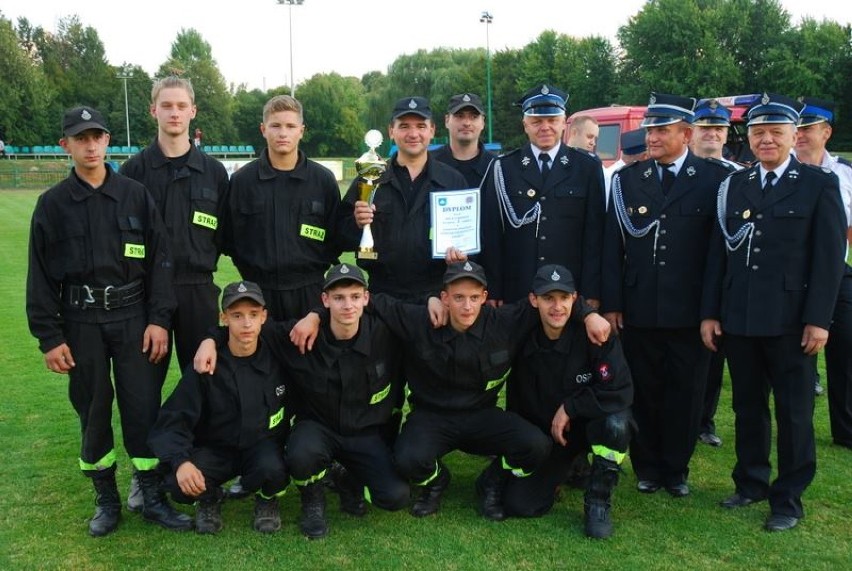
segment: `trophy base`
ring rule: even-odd
[[[378,259],[378,253],[371,248],[360,248],[357,254],[357,259],[363,259],[374,260]]]

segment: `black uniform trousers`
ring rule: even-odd
[[[638,429],[630,447],[632,465],[639,480],[651,480],[668,486],[686,482],[689,470],[688,464],[695,448],[710,357],[710,352],[703,346],[698,328],[639,328],[626,326],[623,333],[623,349],[632,373],[635,390],[633,412]]]
[[[471,454],[500,457],[513,469],[520,469],[527,473],[535,471],[545,460],[550,452],[551,440],[540,429],[517,414],[494,407],[479,410],[465,411],[436,411],[419,408],[409,414],[395,443],[394,455],[399,472],[414,483],[424,483],[436,474],[436,463],[446,454],[454,450],[460,450]]]
[[[835,443],[852,448],[852,269],[847,265],[846,272],[842,281],[825,352],[826,369],[828,380],[828,394],[831,435]]]
[[[291,319],[300,319],[321,304],[322,281],[296,288],[284,290],[261,288],[267,305],[268,314],[271,319],[278,321],[285,321]]]
[[[366,496],[371,503],[382,509],[397,510],[406,506],[410,496],[409,484],[396,472],[391,451],[378,429],[365,431],[351,435],[342,435],[322,424],[312,420],[302,420],[294,425],[288,438],[285,461],[295,481],[306,481],[320,474],[335,460],[344,466],[352,477],[367,488]]]
[[[264,497],[270,498],[284,491],[290,479],[284,462],[284,453],[283,446],[273,438],[266,438],[257,441],[254,445],[243,450],[229,447],[199,447],[192,450],[189,460],[202,472],[205,480],[206,491],[197,498],[184,495],[177,484],[176,473],[178,466],[174,466],[165,479],[165,485],[176,502],[188,504],[201,498],[218,496],[220,486],[240,474],[243,489],[251,493],[260,491]]]
[[[143,335],[147,324],[144,313],[124,320],[108,323],[85,323],[65,320],[64,333],[76,365],[69,371],[69,398],[80,419],[82,436],[81,457],[84,474],[92,478],[104,469],[115,469],[114,461],[105,459],[114,451],[114,438],[112,426],[113,398],[117,400],[125,449],[132,460],[153,461],[156,457],[147,444],[148,432],[155,422],[160,406],[160,386],[157,382],[158,368],[148,361],[148,354],[142,352]],[[114,375],[115,387],[111,378],[111,368]]]
[[[503,493],[503,504],[507,515],[514,517],[537,517],[549,512],[555,501],[556,489],[565,482],[575,458],[580,455],[588,453],[592,445],[602,445],[613,450],[626,452],[631,438],[631,412],[626,410],[596,419],[572,418],[566,446],[562,446],[554,442],[551,437],[551,451],[544,463],[531,475],[523,478],[509,478]]]
[[[715,415],[717,411],[723,382],[724,368],[725,361],[724,342],[723,337],[716,340],[717,346],[717,351],[711,353],[702,410],[701,419],[699,427],[699,433],[716,433]]]
[[[181,372],[185,370],[192,362],[199,345],[213,328],[217,327],[219,323],[219,288],[214,284],[211,276],[206,283],[190,284],[183,284],[175,283],[174,290],[178,305],[172,319],[172,327],[171,336]],[[171,357],[171,350],[168,358],[163,360],[167,365]]]
[[[809,357],[802,352],[800,333],[769,337],[748,337],[728,334],[726,343],[728,361],[731,372],[734,410],[737,460],[732,476],[738,493],[746,498],[761,499],[768,497],[772,514],[800,517],[804,515],[800,496],[813,479],[816,471],[816,456],[813,418],[815,394],[809,374]],[[771,418],[768,402],[770,389],[773,393],[777,428],[777,449],[778,475],[775,482],[769,483],[770,471]]]

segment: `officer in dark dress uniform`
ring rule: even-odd
[[[441,289],[441,281],[446,265],[443,259],[432,259],[432,242],[430,192],[467,189],[468,184],[460,173],[446,164],[429,156],[427,149],[435,132],[432,111],[427,99],[420,97],[405,97],[396,102],[390,120],[389,135],[399,149],[388,161],[388,168],[375,183],[377,187],[372,207],[360,199],[358,178],[352,182],[341,204],[339,228],[345,235],[347,249],[357,249],[364,225],[370,223],[378,256],[376,260],[358,259],[357,264],[369,273],[371,293],[384,293],[405,301],[422,303]]]
[[[168,331],[176,303],[172,289],[172,262],[165,228],[151,196],[142,184],[112,171],[104,161],[110,134],[101,113],[86,105],[65,111],[61,144],[75,162],[70,176],[40,196],[31,223],[27,285],[27,314],[31,333],[37,338],[49,370],[69,375],[69,398],[81,422],[82,442],[79,464],[83,474],[92,479],[96,494],[96,512],[89,525],[90,535],[103,536],[117,529],[121,514],[121,504],[115,478],[116,466],[112,424],[114,394],[120,411],[124,444],[138,475],[143,494],[143,518],[174,530],[190,530],[192,519],[171,509],[160,488],[161,476],[157,470],[158,460],[147,444],[148,431],[156,419],[161,400],[158,364],[168,353]]]
[[[449,143],[429,153],[433,158],[447,164],[455,169],[465,177],[468,188],[479,188],[490,163],[497,156],[492,152],[485,149],[480,137],[485,125],[485,115],[481,98],[474,93],[464,93],[451,96],[445,118],[445,125],[448,131]]]
[[[764,527],[771,532],[792,529],[804,515],[801,496],[816,474],[816,454],[813,422],[814,392],[807,359],[825,346],[844,268],[842,262],[847,224],[842,207],[837,176],[826,169],[803,164],[790,154],[796,139],[796,126],[802,104],[784,96],[766,94],[748,110],[749,144],[758,161],[753,167],[732,174],[719,188],[718,224],[711,247],[706,293],[702,306],[702,337],[708,348],[715,348],[715,338],[724,333],[726,352],[731,373],[735,418],[736,464],[732,473],[736,493],[722,502],[724,508],[740,508],[768,498],[771,512]],[[770,483],[771,420],[768,399],[773,393],[777,427],[778,477]]]
[[[696,444],[710,355],[700,339],[700,304],[708,245],[715,219],[716,190],[729,171],[721,162],[694,156],[688,149],[695,99],[653,93],[643,121],[650,159],[624,167],[613,178],[604,243],[602,310],[616,328],[623,328],[624,351],[632,372],[635,387],[634,414],[639,431],[631,444],[631,459],[641,492],[653,493],[663,486],[673,497],[689,495],[687,480],[690,460]]]
[[[562,143],[565,121],[567,94],[551,85],[540,85],[528,91],[517,103],[523,110],[523,124],[530,142],[521,148],[502,155],[493,161],[482,184],[482,252],[478,259],[485,268],[489,281],[489,295],[491,299],[511,302],[526,298],[537,267],[556,262],[569,268],[579,285],[579,292],[595,307],[600,297],[600,257],[605,210],[603,172],[600,161],[594,154],[569,147]]]

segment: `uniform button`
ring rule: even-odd
[[[542,216],[541,219],[542,221],[546,221],[547,219],[547,217],[546,216]]]
[[[758,270],[759,268],[759,266],[757,265],[752,265],[752,270]]]
[[[661,214],[660,217],[660,219],[666,219],[666,214]]]
[[[542,256],[538,259],[541,261],[544,261],[545,259],[546,258]]]
[[[756,219],[760,220],[763,219],[763,215],[759,213],[757,214],[756,215]]]
[[[756,253],[760,253],[761,251],[762,250],[758,247],[754,247],[756,248],[753,248],[753,252]]]
[[[755,233],[756,236],[762,236],[762,231],[760,230],[756,230]]]
[[[542,236],[541,235],[540,240],[546,240],[546,236]]]
[[[539,200],[544,201],[545,201],[547,197],[545,196],[544,196]]]
[[[660,248],[660,250],[666,250],[667,248],[667,246],[665,245],[661,245]]]
[[[667,234],[667,230],[663,229],[664,230],[660,230],[660,235],[665,235]]]
[[[665,266],[666,264],[666,262],[664,261],[660,261],[659,264],[659,266]]]

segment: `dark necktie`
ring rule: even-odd
[[[675,178],[674,173],[670,170],[674,165],[674,163],[658,163],[662,170],[662,178],[661,182],[663,195],[666,197],[674,182]]]
[[[541,162],[541,168],[542,180],[545,182],[550,171],[550,162],[551,158],[548,153],[540,153],[539,158]]]
[[[771,191],[773,183],[777,176],[774,172],[770,171],[765,175],[764,184],[762,190],[764,195]]]

